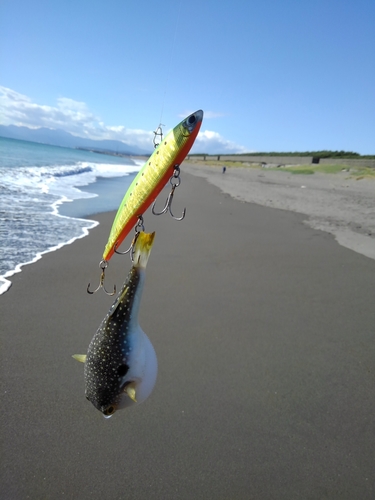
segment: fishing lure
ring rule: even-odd
[[[168,210],[171,212],[170,206],[172,201],[175,188],[179,185],[179,167],[190,150],[199,132],[203,118],[203,111],[199,110],[190,115],[177,125],[157,146],[153,153],[134,179],[127,191],[116,214],[103,255],[102,260],[99,265],[101,269],[100,283],[96,290],[90,292],[90,282],[86,291],[91,294],[102,288],[109,295],[113,295],[117,292],[115,287],[113,293],[107,292],[104,285],[105,271],[112,256],[132,229],[135,228],[137,237],[139,228],[143,228],[143,214],[153,202],[170,179],[172,186],[165,208],[158,214],[153,210],[153,214],[160,215]],[[134,238],[130,250],[135,242]],[[184,218],[185,210],[183,215],[180,219]]]
[[[134,263],[120,293],[96,332],[88,348],[87,355],[73,355],[77,360],[85,363],[84,372],[86,398],[106,417],[112,416],[115,411],[143,402],[151,393],[155,384],[157,375],[157,358],[151,342],[138,323],[138,316],[145,277],[145,272],[148,260],[153,244],[155,233],[151,234],[140,232],[135,243],[134,252]]]
[[[199,110],[190,115],[176,126],[161,142],[134,179],[124,197],[116,215],[103,254],[103,261],[109,261],[114,252],[137,223],[139,216],[143,214],[153,202],[172,176],[175,168],[181,164],[190,150],[199,131],[203,118],[203,111]]]

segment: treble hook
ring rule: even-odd
[[[170,184],[173,186],[167,198],[164,208],[159,212],[155,212],[155,200],[152,206],[152,213],[155,215],[161,215],[167,212],[169,212],[172,217],[176,220],[180,221],[184,219],[186,212],[186,208],[184,208],[183,212],[181,217],[175,217],[172,212],[171,207],[173,199],[175,189],[179,186],[181,182],[180,176],[180,170],[179,165],[175,165],[173,174],[170,180]]]
[[[122,255],[124,255],[128,253],[130,253],[130,257],[132,262],[134,262],[134,250],[135,244],[140,233],[140,231],[144,231],[144,222],[143,217],[142,215],[138,215],[138,221],[134,228],[135,232],[135,234],[128,250],[121,252],[117,250],[118,246],[119,246],[117,241],[114,247],[115,254],[116,253]]]
[[[101,287],[105,293],[110,296],[113,296],[116,292],[116,285],[114,285],[114,291],[111,293],[107,291],[104,285],[105,274],[105,270],[108,266],[108,262],[104,260],[102,260],[99,265],[102,271],[100,277],[100,281],[98,286],[94,291],[90,291],[89,289],[90,287],[90,283],[88,284],[87,289],[87,293],[92,294],[96,293]]]

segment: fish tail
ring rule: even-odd
[[[141,231],[138,236],[135,244],[134,251],[134,267],[146,268],[150,253],[152,248],[155,235],[155,232],[151,233],[146,233]]]

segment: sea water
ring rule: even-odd
[[[20,271],[22,266],[36,261],[45,253],[55,250],[88,234],[88,230],[96,226],[98,222],[84,218],[96,213],[117,209],[132,180],[145,162],[141,159],[113,156],[78,150],[4,138],[0,138],[0,294],[4,293],[12,283],[7,278]]]

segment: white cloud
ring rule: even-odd
[[[57,99],[59,109],[76,110],[74,111],[79,112],[83,113],[87,112],[87,105],[83,102],[76,101],[72,99],[63,97]]]
[[[3,124],[7,125],[11,124],[19,126],[26,126],[34,128],[43,127],[56,129],[60,128],[77,135],[82,132],[82,128],[89,127],[98,120],[88,109],[85,103],[79,102],[66,98],[58,98],[56,107],[36,104],[28,97],[5,87],[0,87],[0,102],[1,120]]]
[[[220,154],[227,154],[244,153],[248,151],[245,148],[231,141],[224,139],[219,133],[212,131],[207,130],[205,131],[201,131],[198,136],[192,149],[192,153]]]
[[[74,135],[99,140],[105,139],[118,140],[134,146],[149,150],[154,136],[152,132],[139,129],[129,129],[122,125],[109,126],[104,124],[98,116],[91,112],[85,103],[64,97],[57,98],[56,106],[42,105],[35,103],[28,97],[8,88],[0,86],[0,124],[9,125],[26,126],[32,128],[44,127],[54,129],[62,129]],[[243,147],[225,139],[218,133],[210,131],[201,131],[197,138],[192,152],[217,154],[224,153],[237,153],[246,152]],[[205,118],[212,118],[222,116],[221,113],[205,112]],[[183,117],[187,116],[192,113],[187,112]]]
[[[44,127],[54,129],[62,129],[74,135],[99,140],[106,139],[117,140],[149,150],[153,137],[153,132],[134,129],[128,129],[123,126],[107,126],[93,113],[89,109],[85,103],[64,97],[58,98],[56,106],[51,106],[36,104],[28,97],[5,87],[0,86],[0,122],[5,125],[26,126],[32,128]]]

